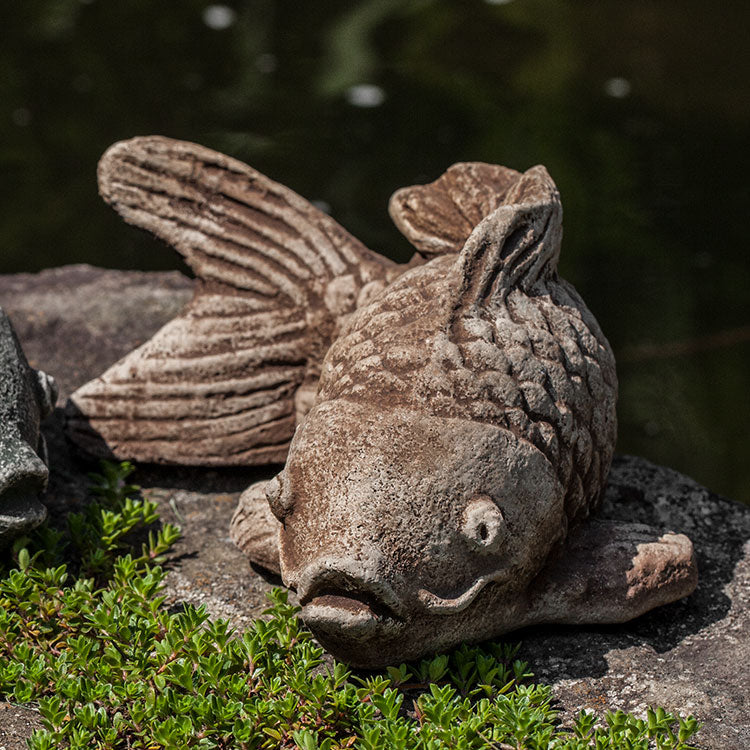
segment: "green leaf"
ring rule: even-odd
[[[30,555],[27,548],[24,547],[19,550],[18,555],[18,565],[20,570],[25,571],[27,570],[30,564]]]

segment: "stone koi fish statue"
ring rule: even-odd
[[[40,433],[40,421],[53,411],[57,397],[57,390],[54,380],[43,372],[32,369],[28,363],[8,317],[0,307],[0,547],[4,547],[17,536],[39,525],[46,517],[47,511],[39,499],[46,487],[48,478],[47,453],[44,437]]]
[[[557,276],[562,214],[558,191],[543,166],[522,173],[485,163],[456,164],[433,184],[402,189],[391,198],[390,215],[418,252],[404,267],[369,251],[329,217],[292,192],[237,161],[196,145],[150,136],[114,145],[100,164],[100,192],[127,221],[147,229],[176,248],[197,274],[196,293],[186,310],[141,347],[73,395],[68,406],[69,436],[89,453],[155,462],[217,465],[287,462],[276,478],[253,485],[242,495],[230,535],[254,563],[276,571],[298,594],[304,620],[330,652],[356,666],[381,666],[536,623],[619,623],[690,593],[698,582],[692,547],[687,537],[638,525],[592,519],[605,485],[616,439],[616,373],[611,347],[575,289]]]

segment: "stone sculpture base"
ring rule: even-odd
[[[530,664],[537,680],[551,684],[565,723],[582,708],[602,714],[608,710],[642,711],[657,703],[673,711],[695,714],[704,725],[695,742],[707,750],[727,750],[750,746],[750,707],[745,666],[750,660],[750,508],[717,496],[681,474],[635,457],[615,458],[601,517],[673,529],[687,534],[695,544],[700,574],[698,590],[691,596],[624,625],[593,627],[535,627],[507,637],[524,645],[519,656]],[[94,376],[170,320],[189,295],[189,282],[178,275],[107,271],[80,266],[27,275],[0,277],[0,302],[11,317],[31,364],[56,375],[61,385],[61,404],[71,391]],[[174,566],[168,578],[168,603],[205,603],[213,616],[228,618],[240,629],[266,607],[265,594],[273,584],[254,573],[228,538],[227,525],[243,489],[253,481],[270,477],[273,471],[159,469],[141,468],[135,479],[159,505],[163,519],[181,525],[184,535],[174,554]],[[75,508],[85,494],[87,465],[76,462],[69,453],[55,417],[44,425],[53,465],[47,502],[53,515]],[[25,747],[25,737],[42,724],[32,711],[0,704],[0,743],[10,750]]]

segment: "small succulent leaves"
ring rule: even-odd
[[[35,730],[27,743],[35,750],[69,747],[107,747],[292,748],[334,750],[357,746],[365,750],[462,748],[480,750],[490,746],[587,750],[631,747],[692,750],[691,738],[699,728],[696,718],[675,716],[660,708],[648,709],[644,720],[617,710],[600,719],[583,712],[563,726],[558,719],[550,686],[531,682],[530,666],[516,658],[519,646],[506,643],[464,644],[454,651],[379,672],[355,675],[341,663],[330,662],[298,619],[299,609],[289,604],[286,593],[276,589],[269,593],[271,607],[242,633],[233,632],[227,620],[211,620],[205,606],[185,605],[165,610],[163,588],[166,571],[158,564],[180,533],[167,523],[138,553],[126,541],[135,529],[157,521],[155,504],[127,498],[133,486],[126,481],[133,467],[105,465],[93,488],[100,497],[77,522],[78,531],[64,544],[64,535],[45,525],[17,554],[11,570],[0,570],[0,696],[15,703],[36,702],[45,728]]]

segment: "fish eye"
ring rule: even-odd
[[[506,534],[506,528],[505,520],[501,511],[493,500],[487,495],[479,495],[472,498],[467,505],[463,513],[462,534],[480,551],[491,552],[495,551]]]

